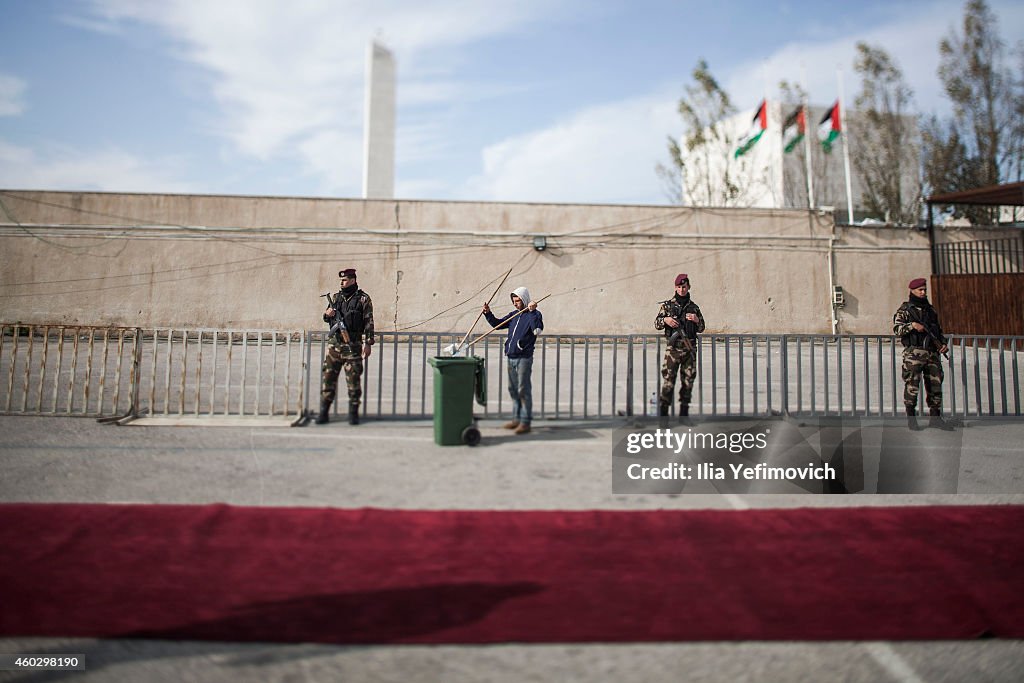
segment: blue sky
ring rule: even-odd
[[[361,193],[364,73],[367,42],[377,35],[396,55],[398,119],[395,196],[411,199],[659,204],[668,202],[653,166],[666,158],[665,137],[683,132],[674,107],[698,58],[706,59],[739,108],[751,108],[782,79],[805,82],[814,103],[826,104],[837,96],[836,71],[842,66],[848,103],[859,87],[852,66],[855,43],[860,39],[887,49],[903,70],[921,113],[945,110],[937,77],[938,41],[961,20],[963,1],[921,0],[842,2],[677,2],[637,0],[370,0],[0,0],[0,188],[352,197]],[[1024,3],[991,1],[1007,43],[1024,34]]]

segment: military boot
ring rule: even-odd
[[[359,405],[350,403],[349,408],[349,416],[348,421],[350,425],[359,425]]]
[[[689,414],[689,402],[680,402],[679,412],[678,417],[679,424],[690,425]]]
[[[912,431],[920,431],[920,427],[917,422],[916,417],[916,408],[909,406],[906,407],[907,420],[908,428]]]
[[[331,401],[322,401],[320,407],[320,411],[315,420],[315,424],[325,424],[329,422],[329,413],[331,405]]]
[[[664,403],[660,402],[658,404],[659,426],[661,428],[667,428],[669,419],[669,405]]]
[[[954,427],[944,420],[941,415],[941,409],[937,408],[931,408],[930,411],[929,427],[936,428],[946,431],[954,431]]]

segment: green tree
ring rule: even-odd
[[[919,177],[919,137],[916,117],[911,115],[912,91],[903,78],[903,74],[884,49],[858,41],[854,68],[861,78],[861,88],[855,99],[858,116],[847,118],[850,129],[856,128],[850,136],[855,142],[851,147],[851,158],[861,182],[862,203],[865,209],[890,223],[904,225],[916,225],[920,216],[921,196]]]
[[[673,136],[668,137],[669,165],[658,163],[656,171],[663,181],[666,194],[673,203],[697,206],[748,206],[755,190],[759,189],[762,175],[753,172],[747,159],[735,160],[732,155],[740,137],[729,130],[724,121],[738,112],[727,94],[712,74],[705,60],[699,59],[691,75],[693,82],[684,88],[685,95],[679,101],[678,110],[685,126],[681,144]]]
[[[944,193],[986,186],[1021,177],[1021,156],[1024,127],[1021,114],[1024,109],[1024,87],[1006,65],[1006,50],[998,32],[998,20],[984,0],[967,0],[960,30],[953,29],[939,44],[940,62],[938,74],[953,109],[951,120],[944,125],[933,117],[924,128],[924,176],[930,193]],[[967,216],[974,223],[993,223],[997,218],[996,210],[982,207],[954,207],[954,216]]]
[[[969,155],[967,146],[961,138],[959,130],[953,121],[943,121],[933,115],[922,123],[922,135],[923,163],[926,181],[935,193],[954,191],[983,186],[982,174],[978,160]]]

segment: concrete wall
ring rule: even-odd
[[[833,252],[837,282],[846,289],[849,304],[840,313],[840,332],[886,333],[893,312],[906,293],[906,281],[929,273],[928,237],[915,231],[842,227],[832,250],[833,217],[794,210],[737,210],[639,206],[525,204],[6,191],[0,191],[6,215],[1,215],[0,319],[7,322],[231,328],[297,329],[321,327],[322,292],[337,289],[339,267],[357,267],[361,287],[372,296],[379,330],[466,332],[506,269],[515,268],[493,307],[507,311],[509,290],[525,284],[535,297],[552,294],[542,305],[549,332],[621,334],[651,332],[658,302],[672,295],[675,273],[687,271],[711,332],[830,333],[829,251]],[[545,235],[548,247],[543,252],[533,249],[533,236]]]
[[[838,331],[842,333],[863,334],[892,334],[892,317],[901,303],[907,299],[909,281],[917,277],[927,277],[930,272],[930,251],[926,233],[900,228],[838,226],[837,231],[835,269],[836,284],[844,288],[845,306],[838,311]]]

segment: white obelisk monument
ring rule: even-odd
[[[390,199],[394,197],[395,123],[396,118],[395,109],[396,92],[395,77],[395,61],[392,53],[374,40],[368,46],[366,75],[363,185],[363,198],[374,199]]]

